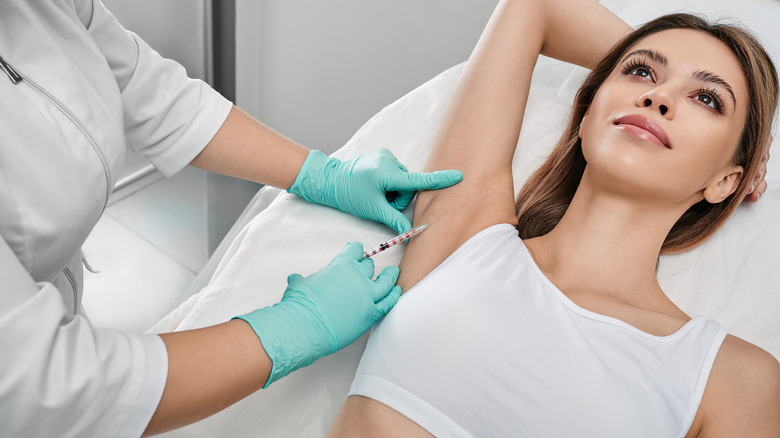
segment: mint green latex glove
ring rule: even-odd
[[[297,369],[305,366],[352,343],[368,330],[394,306],[401,294],[401,287],[394,286],[399,274],[398,267],[388,266],[373,281],[374,263],[370,258],[363,259],[363,244],[351,241],[325,268],[307,277],[294,273],[287,278],[288,285],[280,302],[272,306],[256,310],[246,315],[235,317],[248,322],[259,338],[273,365],[271,373],[265,387]]]
[[[300,196],[309,201],[329,206],[357,216],[383,223],[396,230],[399,234],[412,228],[411,221],[400,211],[408,206],[418,190],[431,190],[445,188],[457,183],[462,179],[462,172],[455,170],[450,170],[427,173],[411,173],[386,149],[381,149],[345,162],[328,157],[320,151],[311,150],[289,192]]]

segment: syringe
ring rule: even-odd
[[[364,258],[368,258],[381,252],[399,243],[404,241],[426,229],[430,224],[424,224],[418,226],[391,239],[382,243],[375,247],[371,249],[364,252]]]

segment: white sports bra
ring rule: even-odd
[[[697,411],[713,362],[727,332],[715,321],[698,316],[669,336],[653,336],[620,320],[583,309],[571,301],[541,273],[512,225],[500,224],[487,228],[471,238],[415,287],[408,291],[372,333],[349,394],[373,398],[411,419],[437,437],[682,437],[688,432]]]

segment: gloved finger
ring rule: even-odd
[[[334,260],[342,259],[347,260],[348,266],[352,266],[357,261],[357,269],[360,274],[369,280],[374,276],[374,265],[372,260],[364,258],[363,244],[359,242],[349,241],[345,246],[339,254],[338,254]]]
[[[381,208],[379,221],[391,227],[399,234],[409,230],[412,228],[412,223],[403,213],[387,205]]]
[[[406,208],[414,197],[416,193],[415,191],[400,191],[396,192],[393,192],[397,194],[391,203],[390,201],[390,205],[397,210],[402,210]]]
[[[303,276],[299,274],[295,273],[291,274],[287,277],[287,284],[289,285],[293,282],[299,279],[303,278]]]
[[[388,156],[387,160],[391,162],[390,166],[394,166],[401,170],[403,172],[408,172],[408,168],[399,161],[398,160],[389,150],[385,149],[383,150],[386,151],[386,155]]]
[[[376,303],[380,301],[386,297],[396,283],[400,272],[398,266],[389,266],[384,268],[374,281],[375,288],[371,288],[372,292],[371,293],[373,301]]]
[[[451,186],[461,181],[463,176],[461,172],[457,170],[445,170],[427,173],[405,172],[394,173],[388,180],[385,190],[406,191],[429,190],[439,189]]]
[[[403,166],[400,162],[391,151],[387,148],[381,148],[374,152],[373,153],[385,156],[390,158],[396,163],[402,166]]]
[[[383,316],[387,314],[397,302],[401,295],[402,291],[401,286],[394,286],[388,294],[380,301],[376,303],[377,308]]]
[[[355,260],[359,261],[363,259],[364,252],[362,242],[350,241],[345,246],[336,257],[342,257],[346,258],[350,260]]]
[[[373,277],[375,268],[374,261],[370,258],[363,258],[359,263],[359,268],[362,275],[370,281]]]

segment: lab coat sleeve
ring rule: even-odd
[[[50,283],[35,283],[3,239],[0,239],[0,435],[14,437],[136,437],[143,433],[160,400],[167,376],[167,354],[163,341],[156,335],[128,334],[110,330],[93,328],[85,318],[67,312],[58,290]]]
[[[188,164],[206,145],[214,136],[225,120],[233,104],[202,81],[188,78],[185,69],[176,62],[162,57],[138,36],[122,27],[99,0],[95,0],[88,29],[104,56],[113,72],[121,91],[124,110],[125,135],[134,151],[147,156],[154,165],[167,176],[174,174]]]

